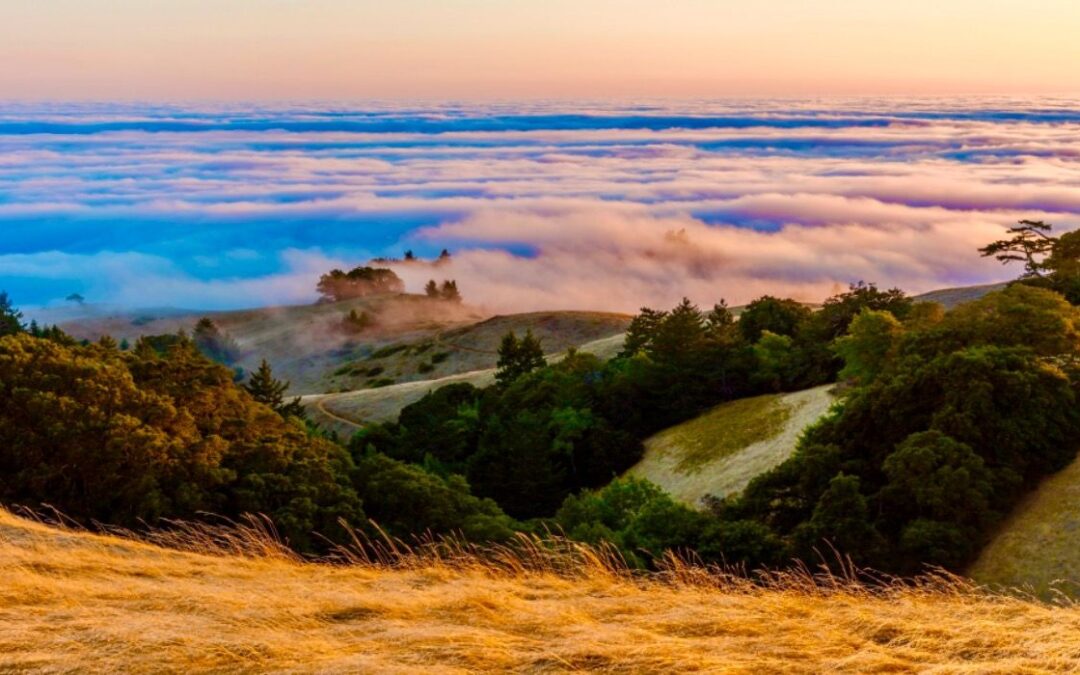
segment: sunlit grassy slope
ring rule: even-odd
[[[1016,586],[1029,586],[1037,593],[1046,595],[1055,590],[1080,597],[1080,459],[1076,459],[1069,467],[1045,480],[1013,513],[990,544],[984,549],[970,572],[979,581]]]
[[[205,539],[185,537],[186,552],[118,538],[58,530],[19,519],[0,512],[0,670],[7,672],[359,672],[363,673],[570,672],[713,672],[736,673],[898,672],[1001,673],[1066,671],[1080,663],[1080,609],[987,595],[955,580],[875,591],[838,581],[824,587],[799,576],[776,579],[765,587],[675,566],[662,576],[636,579],[579,548],[557,555],[503,553],[486,562],[474,557],[404,556],[392,567],[360,563],[335,566],[300,562],[270,548],[239,542],[234,553],[214,552]]]
[[[480,388],[494,384],[495,367],[453,374],[435,379],[413,381],[381,387],[330,394],[304,396],[302,401],[311,418],[328,428],[348,438],[361,424],[396,420],[403,407],[419,400],[430,391],[452,383],[465,382]],[[586,342],[577,347],[581,352],[594,354],[604,359],[612,358],[622,347],[625,336],[619,334]],[[565,356],[565,351],[547,356],[548,362],[556,362]]]
[[[832,403],[831,384],[799,392],[761,396],[724,403],[696,418],[656,434],[645,442],[646,452],[641,461],[630,469],[629,473],[652,481],[681,501],[697,506],[705,495],[721,497],[742,491],[751,479],[785,460],[794,450],[801,431],[822,416]]]

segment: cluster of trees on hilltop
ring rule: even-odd
[[[404,283],[396,273],[389,269],[366,266],[360,266],[346,272],[336,268],[321,276],[317,285],[317,290],[322,301],[333,302],[386,293],[403,293],[405,289]]]
[[[425,295],[429,298],[459,303],[463,300],[457,285],[456,280],[444,280],[440,286],[434,279],[430,279],[425,286]]]

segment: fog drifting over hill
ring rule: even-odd
[[[1045,219],[1070,230],[1080,223],[1080,101],[977,99],[741,101],[623,106],[589,103],[451,105],[173,106],[8,104],[0,109],[0,282],[23,305],[48,304],[77,291],[89,301],[127,306],[226,308],[312,301],[320,272],[409,249],[430,257],[446,246],[455,254],[445,267],[397,266],[413,292],[429,278],[456,278],[466,300],[499,311],[566,308],[631,311],[644,304],[668,306],[684,295],[707,304],[723,297],[737,304],[767,292],[815,301],[859,278],[917,291],[1002,280],[1014,274],[974,251],[1019,218]]]

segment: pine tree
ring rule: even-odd
[[[22,313],[14,308],[9,296],[6,292],[0,291],[0,337],[25,332],[25,327],[22,321]]]
[[[654,310],[644,306],[638,315],[633,318],[627,330],[623,348],[617,356],[624,357],[630,357],[649,347],[655,336],[656,330],[666,316],[666,312]]]
[[[432,298],[436,299],[440,297],[438,285],[434,279],[430,279],[427,283],[424,288],[425,294],[428,298]]]
[[[461,302],[462,299],[455,280],[444,280],[440,291],[440,295],[443,300],[451,302]]]
[[[529,329],[523,338],[519,340],[513,331],[508,332],[502,339],[498,352],[496,379],[497,383],[504,386],[509,384],[518,378],[536,369],[547,365],[545,360],[540,342]]]
[[[290,386],[290,382],[277,380],[273,377],[272,370],[267,361],[263,359],[259,367],[244,387],[256,401],[269,406],[284,417],[296,416],[302,418],[304,413],[298,396],[286,404],[284,394]]]

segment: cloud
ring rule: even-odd
[[[1068,229],[1080,226],[1080,193],[1075,186],[1080,153],[1080,116],[1070,104],[986,100],[959,102],[891,101],[673,103],[638,109],[601,104],[574,111],[561,104],[349,108],[0,105],[0,288],[19,288],[28,303],[45,303],[73,285],[93,301],[221,307],[308,300],[318,265],[359,263],[373,255],[399,255],[406,246],[430,256],[446,245],[456,252],[451,268],[469,298],[499,311],[556,306],[631,309],[646,303],[669,304],[684,294],[704,303],[720,296],[737,303],[766,292],[817,300],[856,278],[901,285],[910,290],[1007,278],[1011,274],[973,251],[1019,217],[1043,218]],[[427,279],[408,279],[415,290]]]

